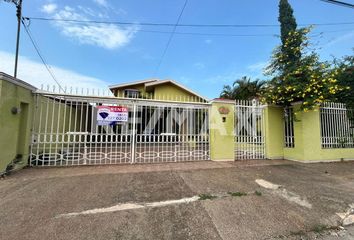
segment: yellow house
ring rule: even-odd
[[[137,81],[127,83],[117,84],[109,86],[110,90],[116,97],[131,98],[139,98],[159,100],[179,101],[186,102],[208,102],[208,100],[194,91],[180,84],[173,80],[168,79],[164,80],[154,79],[149,79],[145,80]]]

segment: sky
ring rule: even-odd
[[[218,97],[224,84],[231,84],[237,79],[245,75],[253,78],[268,79],[263,74],[263,70],[270,58],[273,49],[280,43],[278,26],[268,27],[240,27],[236,28],[190,27],[178,26],[164,57],[163,53],[174,26],[146,26],[138,23],[164,23],[175,24],[186,0],[116,0],[23,0],[23,16],[33,18],[38,17],[60,19],[91,20],[109,22],[126,22],[135,23],[128,25],[106,24],[86,24],[69,22],[30,20],[28,27],[42,55],[62,87],[106,89],[108,85],[153,78],[172,79],[210,99]],[[351,23],[347,24],[315,27],[311,34],[313,43],[323,61],[353,53],[354,43],[354,9],[334,5],[318,0],[289,0],[293,8],[298,24]],[[180,19],[180,24],[278,24],[278,0],[189,0]],[[18,77],[37,87],[56,84],[42,63],[23,27],[21,33]],[[14,5],[0,0],[0,71],[13,75],[17,23]],[[353,0],[345,0],[353,4]]]

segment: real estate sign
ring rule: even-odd
[[[97,106],[97,125],[114,125],[118,123],[123,123],[128,121],[128,109],[127,107],[117,106]]]

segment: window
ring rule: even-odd
[[[293,148],[295,147],[294,136],[294,117],[293,108],[285,108],[284,111],[284,137],[285,147],[288,148]]]
[[[321,119],[321,138],[322,148],[330,149],[333,148],[354,148],[354,109],[348,109],[344,103],[338,103],[328,102],[323,104],[320,110]]]
[[[129,98],[139,98],[140,96],[140,92],[138,90],[134,89],[127,89],[125,90],[124,91],[124,97]]]

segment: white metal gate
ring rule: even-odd
[[[235,106],[235,160],[250,159],[265,159],[265,142],[264,115],[264,107],[259,102],[255,100],[251,101],[246,101],[242,100],[240,101],[236,101]]]
[[[44,166],[86,165],[107,164],[176,162],[183,161],[209,160],[209,104],[203,103],[164,102],[160,101],[136,99],[124,99],[113,97],[99,97],[44,93],[39,93],[37,97],[34,112],[31,147],[31,165]],[[97,125],[97,106],[120,106],[128,108],[128,122],[104,126]]]

